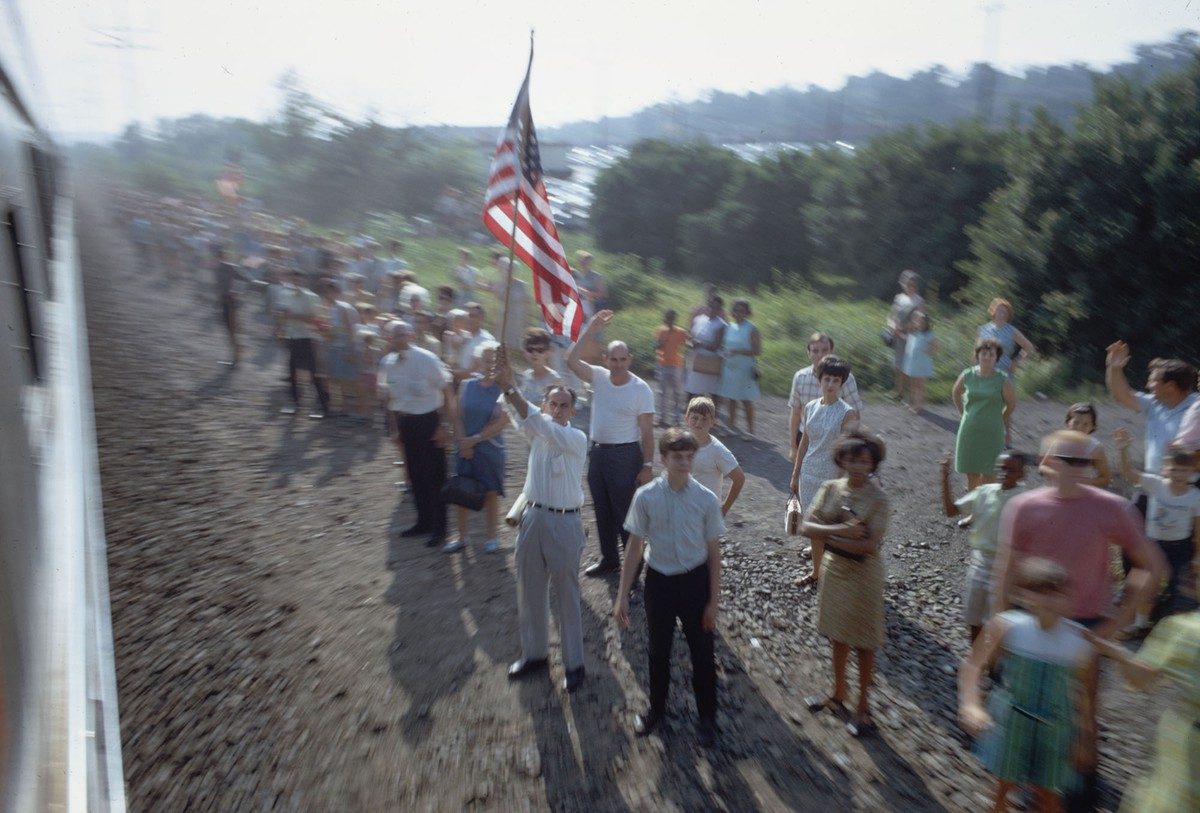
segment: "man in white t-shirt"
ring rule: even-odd
[[[814,372],[815,366],[834,350],[834,340],[826,333],[816,332],[811,335],[807,345],[807,349],[811,364],[801,369],[794,375],[788,405],[790,409],[790,429],[789,436],[790,450],[789,459],[794,461],[800,438],[800,425],[805,406],[812,400],[821,397],[820,383]],[[857,411],[860,419],[863,411],[863,405],[854,376],[852,372],[843,384],[841,398]]]
[[[610,343],[604,356],[605,367],[588,364],[581,359],[581,349],[590,337],[603,331],[613,319],[612,310],[602,310],[595,315],[567,355],[567,366],[583,381],[591,384],[593,391],[590,422],[590,447],[588,467],[588,482],[593,500],[600,553],[600,559],[585,570],[586,575],[595,577],[619,573],[621,564],[617,543],[619,537],[623,549],[630,534],[623,527],[635,490],[652,479],[654,450],[653,423],[655,410],[653,393],[648,383],[630,372],[631,356],[626,343],[615,341]]]

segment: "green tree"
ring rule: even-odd
[[[684,215],[704,212],[716,204],[740,161],[731,151],[700,144],[676,144],[664,141],[644,141],[635,145],[627,156],[602,173],[595,184],[591,218],[598,245],[605,250],[661,259],[669,271],[682,271],[680,220]]]

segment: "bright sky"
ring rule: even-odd
[[[1131,58],[1133,45],[1167,40],[1181,30],[1200,29],[1200,0],[858,0],[666,0],[431,0],[205,0],[6,0],[19,6],[45,84],[53,101],[52,126],[64,132],[114,132],[134,116],[146,122],[195,112],[265,119],[279,106],[276,78],[293,67],[314,95],[354,118],[373,113],[388,124],[466,124],[499,126],[506,118],[524,69],[530,27],[536,28],[537,46],[532,92],[535,120],[542,126],[608,115],[623,115],[662,100],[696,98],[706,90],[763,91],[783,85],[839,87],[847,76],[878,70],[902,76],[940,62],[956,72],[988,58],[1006,69],[1079,60],[1100,67]],[[119,38],[140,46],[135,49],[112,48]]]

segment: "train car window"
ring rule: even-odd
[[[25,344],[18,347],[25,353],[29,363],[32,377],[35,382],[42,382],[44,373],[42,348],[43,338],[40,328],[38,301],[42,292],[33,287],[34,283],[26,262],[26,250],[19,239],[18,216],[16,209],[10,209],[5,213],[4,228],[4,240],[12,265],[16,272],[16,283],[4,283],[17,286],[23,321],[23,331],[19,338]]]

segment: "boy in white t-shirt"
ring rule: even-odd
[[[1149,628],[1148,614],[1157,618],[1197,608],[1197,600],[1184,592],[1190,581],[1193,563],[1200,563],[1200,491],[1191,485],[1190,478],[1194,470],[1195,455],[1176,446],[1167,449],[1163,456],[1162,475],[1134,471],[1129,459],[1130,434],[1120,428],[1114,435],[1119,453],[1121,472],[1129,482],[1139,485],[1148,497],[1146,517],[1146,533],[1163,551],[1169,566],[1168,583],[1153,609],[1139,607],[1133,631],[1142,632]]]
[[[745,475],[736,458],[724,444],[712,437],[710,433],[716,421],[716,410],[714,402],[708,396],[697,396],[689,402],[685,415],[685,425],[696,437],[699,447],[695,455],[691,473],[694,479],[714,493],[721,500],[722,515],[726,515],[738,497],[745,481]],[[723,496],[725,477],[730,479],[731,483],[728,493]]]

